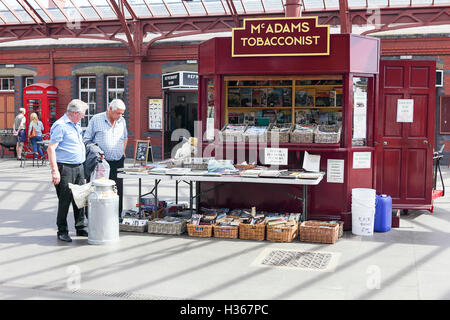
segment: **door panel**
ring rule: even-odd
[[[385,104],[387,107],[383,114],[385,114],[384,118],[384,122],[389,124],[388,126],[384,126],[384,137],[402,137],[402,128],[401,124],[396,122],[396,118],[397,114],[396,111],[396,107],[397,99],[403,98],[403,95],[387,95],[385,98]]]
[[[410,88],[426,89],[430,87],[429,80],[429,73],[430,71],[428,67],[418,67],[412,66],[410,70],[410,77],[409,81],[410,83]]]
[[[415,199],[421,200],[426,197],[425,190],[422,185],[417,183],[417,181],[424,181],[426,178],[427,149],[408,149],[407,154],[406,178],[407,180],[405,197],[410,200]]]
[[[385,71],[386,76],[382,79],[382,83],[384,83],[384,87],[387,88],[403,88],[404,84],[404,67],[402,66],[386,66]]]
[[[432,178],[432,162],[434,141],[435,123],[435,61],[391,60],[383,60],[380,64],[380,100],[378,123],[378,132],[376,148],[377,160],[377,192],[390,195],[393,200],[393,207],[403,209],[422,209],[431,208]],[[413,123],[397,122],[397,99],[412,99],[414,103],[413,108]]]
[[[383,185],[380,186],[384,193],[390,195],[394,199],[401,199],[400,181],[401,177],[399,173],[401,168],[402,157],[402,153],[400,148],[384,148],[383,155],[383,162],[385,165],[385,170],[382,171],[383,176],[381,181]]]
[[[428,95],[411,95],[410,98],[414,100],[414,112],[413,119],[417,119],[417,121],[413,121],[410,125],[410,132],[409,137],[426,138],[427,134],[428,114],[428,105],[427,107]]]

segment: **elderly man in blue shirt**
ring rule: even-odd
[[[106,112],[99,113],[93,116],[90,120],[84,135],[83,139],[85,143],[92,142],[98,145],[104,153],[104,157],[110,166],[110,172],[109,179],[115,180],[119,197],[119,210],[118,214],[120,219],[123,206],[123,179],[117,177],[117,168],[124,168],[125,154],[128,138],[128,134],[125,120],[122,116],[126,109],[126,107],[123,101],[119,99],[113,99],[109,105]]]
[[[78,208],[75,202],[71,191],[68,185],[70,183],[80,185],[85,183],[83,164],[85,160],[85,147],[82,138],[82,130],[79,122],[85,115],[88,105],[84,102],[75,98],[68,104],[66,113],[53,124],[50,131],[50,142],[47,150],[52,174],[52,182],[55,186],[58,199],[58,204],[57,223],[58,231],[57,236],[59,240],[67,242],[72,241],[68,233],[67,217],[69,208],[71,203],[73,208],[76,233],[77,236],[89,236],[86,229],[84,209]]]

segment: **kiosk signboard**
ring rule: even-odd
[[[318,17],[288,17],[286,18],[245,19],[243,28],[233,28],[232,43],[232,57],[273,56],[302,56],[329,55],[330,39],[328,25],[318,25]]]

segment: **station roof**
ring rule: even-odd
[[[115,9],[110,0],[0,0],[0,25],[35,23],[67,22],[76,21],[92,21],[118,19]],[[232,14],[226,0],[125,0],[117,5],[123,5],[123,11],[126,19],[134,19],[157,18],[215,15],[227,15]],[[419,8],[450,5],[450,0],[347,0],[349,10],[356,9],[374,10],[384,8]],[[231,0],[238,14],[277,12],[284,13],[286,0]],[[300,0],[304,13],[339,9],[340,0]]]

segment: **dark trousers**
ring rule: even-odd
[[[58,163],[58,169],[60,173],[61,179],[59,184],[55,186],[58,199],[57,225],[58,229],[58,234],[64,233],[68,233],[67,216],[71,202],[74,213],[75,227],[76,230],[82,230],[86,228],[84,210],[83,208],[79,209],[74,201],[72,192],[68,185],[70,183],[80,185],[85,184],[83,164],[75,165]]]
[[[121,213],[123,209],[123,179],[117,177],[117,169],[125,167],[124,166],[124,162],[125,158],[124,155],[121,159],[116,161],[112,160],[107,160],[107,161],[110,166],[110,170],[109,179],[114,180],[116,183],[117,190],[119,198],[119,218],[121,217]]]

